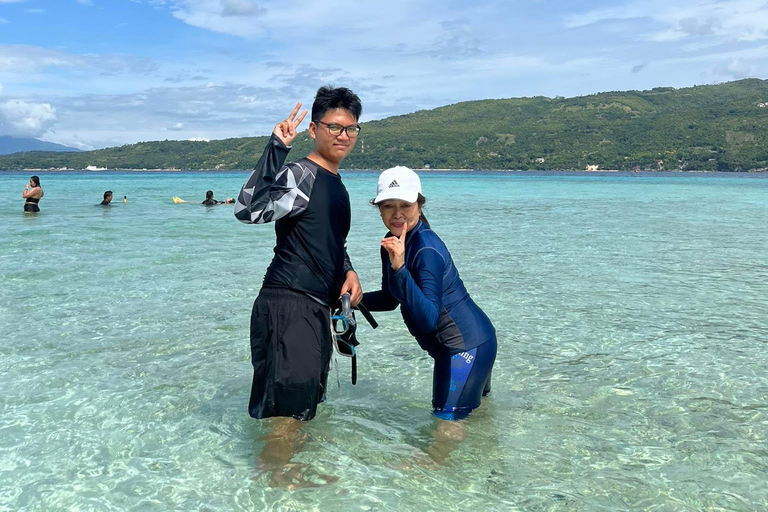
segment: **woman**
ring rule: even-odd
[[[379,208],[382,220],[389,232],[381,242],[382,274],[382,290],[364,294],[362,302],[370,311],[394,310],[400,303],[403,318],[410,332],[435,361],[433,380],[433,411],[439,418],[453,420],[462,419],[480,405],[481,398],[489,392],[492,367],[496,356],[496,340],[495,329],[486,315],[472,300],[465,288],[445,244],[431,229],[422,212],[426,199],[421,193],[420,179],[412,169],[398,166],[384,171],[379,178],[376,198],[370,201]]]
[[[44,193],[40,185],[39,177],[35,175],[31,177],[29,183],[25,185],[22,196],[25,200],[24,208],[24,212],[34,213],[40,211],[38,204]]]

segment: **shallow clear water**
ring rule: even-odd
[[[218,198],[236,195],[246,173],[96,173],[41,173],[45,194],[39,216],[22,215],[20,194],[29,174],[0,173],[0,510],[632,510],[768,510],[768,375],[766,368],[768,321],[768,176],[499,173],[423,173],[428,218],[449,247],[469,291],[494,322],[500,339],[492,395],[463,425],[467,434],[443,465],[432,464],[428,455],[438,423],[430,414],[431,362],[408,334],[397,312],[377,314],[381,329],[360,326],[359,385],[350,386],[348,360],[339,360],[327,401],[303,431],[305,445],[293,461],[340,480],[327,486],[290,491],[272,486],[258,459],[267,429],[245,412],[251,377],[248,342],[249,312],[272,254],[273,226],[246,226],[234,220],[231,206],[174,205],[172,195],[201,201],[210,187]],[[366,290],[376,289],[379,279],[378,242],[384,231],[376,213],[366,202],[375,193],[376,173],[343,173],[354,206],[349,251]],[[106,188],[114,190],[117,204],[110,209],[94,208]]]

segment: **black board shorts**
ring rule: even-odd
[[[254,302],[251,318],[250,340],[253,371],[253,379],[249,405],[249,415],[258,419],[278,416],[292,417],[305,422],[315,417],[318,402],[322,401],[325,391],[332,353],[330,309],[307,296],[284,288],[270,288],[264,287]]]

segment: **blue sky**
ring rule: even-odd
[[[468,100],[542,95],[570,97],[604,91],[715,83],[749,77],[768,78],[768,0],[632,0],[628,1],[536,0],[356,0],[0,0],[0,135],[28,136],[88,149],[152,140],[177,139],[214,139],[268,134],[298,100],[309,106],[318,87],[328,83],[350,87],[362,97],[365,121]]]

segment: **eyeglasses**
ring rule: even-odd
[[[349,138],[356,138],[362,128],[358,125],[343,126],[338,124],[332,123],[327,123],[320,121],[315,121],[319,124],[322,124],[327,126],[329,133],[334,136],[338,136],[345,132]]]

